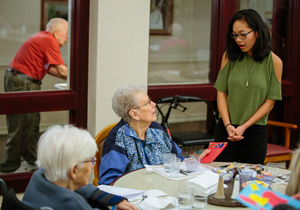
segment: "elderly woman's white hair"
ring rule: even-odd
[[[139,84],[129,84],[119,88],[114,94],[112,98],[112,107],[115,113],[120,117],[126,122],[130,122],[131,118],[129,114],[130,109],[132,109],[137,106],[138,106],[138,102],[136,97],[136,94],[141,93],[146,93],[146,91],[145,87]]]
[[[45,171],[45,175],[48,180],[54,182],[61,180],[68,180],[67,175],[70,169],[76,165],[81,166],[84,161],[90,158],[94,157],[97,150],[97,146],[94,140],[88,131],[69,125],[59,126],[61,125],[55,125],[48,128],[46,132],[42,135],[38,143],[37,158],[37,165],[42,167]]]
[[[300,154],[300,147],[294,151],[293,154],[290,167],[288,168],[293,172],[291,172],[286,190],[286,195],[292,196],[293,195],[300,192]]]
[[[47,31],[53,34],[55,30],[64,30],[63,25],[63,23],[68,22],[65,19],[61,18],[53,18],[47,23],[46,27],[46,31]]]

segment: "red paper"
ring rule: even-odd
[[[211,152],[200,161],[202,163],[209,163],[213,162],[216,158],[226,147],[228,143],[229,142],[210,142],[208,149],[211,149]]]

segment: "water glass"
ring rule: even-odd
[[[179,177],[179,173],[181,164],[181,159],[179,158],[175,158],[175,160],[170,163],[170,177],[173,178],[177,178]]]
[[[165,153],[163,157],[163,162],[164,172],[169,173],[170,173],[170,163],[175,161],[176,155],[177,154],[171,153]]]
[[[193,195],[193,190],[191,188],[187,188],[183,187],[185,188],[179,188],[178,191],[178,195],[179,209],[182,210],[190,210],[192,209]]]
[[[276,179],[279,173],[279,164],[277,163],[267,163],[266,166],[266,171],[271,173],[274,178],[273,182],[277,180],[274,179]]]
[[[193,198],[193,202],[192,207],[193,205],[193,210],[206,210],[207,206],[207,196],[203,194],[203,192],[195,190],[194,191]]]

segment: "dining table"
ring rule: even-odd
[[[146,191],[155,189],[160,190],[164,192],[169,196],[173,197],[178,198],[178,189],[181,187],[185,187],[187,180],[196,177],[192,177],[178,180],[171,180],[164,177],[154,172],[150,173],[144,168],[142,168],[125,174],[121,176],[112,182],[111,185],[118,187],[127,188]],[[230,207],[221,205],[212,204],[208,202],[207,205],[207,210],[230,209],[234,208],[235,210],[244,209],[249,209],[243,206]],[[200,163],[200,165],[207,168],[211,170],[213,168],[217,168],[221,166],[231,164],[224,162],[214,162],[210,163]],[[273,190],[285,194],[285,190],[288,185],[280,183],[276,183],[272,183],[271,188]],[[279,174],[287,173],[289,170],[281,168],[279,170]],[[265,170],[265,166],[264,167]]]

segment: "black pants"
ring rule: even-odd
[[[216,159],[215,161],[228,162],[238,162],[247,163],[257,164],[259,163],[263,165],[267,150],[267,131],[265,125],[252,125],[243,133],[244,139],[240,140],[241,141],[232,142],[228,140],[228,134],[226,129],[221,118],[220,117],[217,127],[215,137],[215,142],[228,142],[228,145]],[[238,124],[233,126],[238,127]]]

